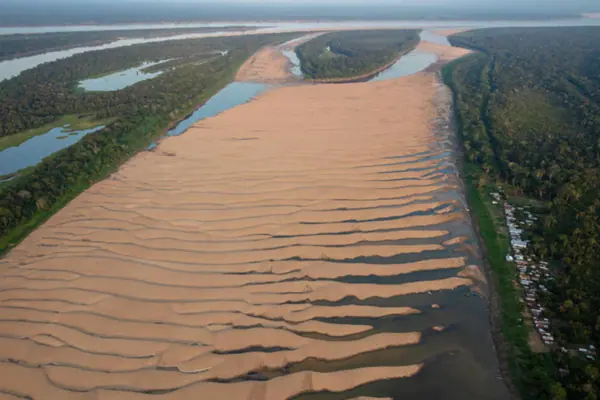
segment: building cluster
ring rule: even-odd
[[[550,331],[550,322],[548,318],[544,316],[544,308],[539,304],[538,297],[539,292],[548,292],[548,288],[543,284],[554,279],[551,275],[548,267],[548,263],[543,261],[536,263],[526,256],[525,250],[530,242],[522,237],[523,231],[521,227],[523,224],[530,225],[534,224],[535,218],[530,212],[521,208],[517,208],[504,201],[504,212],[508,229],[512,254],[506,254],[507,261],[515,262],[518,269],[518,279],[524,290],[524,301],[533,319],[533,323],[537,331],[546,345],[554,345],[554,338]],[[498,193],[491,194],[497,202],[503,201]],[[520,222],[517,218],[517,210],[522,217]]]

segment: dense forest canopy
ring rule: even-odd
[[[101,179],[138,151],[146,146],[172,123],[192,111],[230,81],[238,68],[248,57],[264,45],[281,43],[299,36],[294,33],[268,35],[254,35],[224,38],[199,39],[154,43],[81,54],[68,59],[42,65],[0,84],[0,108],[2,112],[2,128],[4,134],[15,132],[25,126],[36,126],[54,120],[65,114],[80,113],[102,117],[111,116],[114,121],[101,131],[85,136],[82,140],[44,160],[30,171],[7,183],[0,183],[0,254],[8,249],[52,213],[95,181]],[[74,90],[76,83],[83,78],[126,68],[148,60],[168,59],[179,58],[181,63],[155,78],[115,92],[89,93]],[[198,63],[196,55],[213,52],[227,50],[227,54],[211,57],[208,62]]]
[[[398,56],[413,49],[419,41],[418,30],[372,30],[370,31],[346,31],[330,33],[320,36],[305,43],[298,47],[296,51],[301,63],[302,69],[305,75],[313,79],[350,78],[372,73],[396,60]]]
[[[130,115],[136,115],[140,108],[151,109],[157,112],[176,109],[189,106],[189,102],[196,95],[184,89],[188,86],[195,87],[199,84],[194,81],[198,72],[202,70],[195,62],[200,58],[215,54],[219,51],[231,50],[230,54],[224,56],[224,61],[233,59],[241,53],[245,54],[266,36],[252,36],[247,38],[228,37],[180,40],[169,42],[159,42],[84,53],[50,63],[22,72],[18,77],[0,82],[0,136],[5,136],[53,122],[60,116],[69,114],[92,113],[99,118]],[[76,90],[79,80],[118,71],[140,65],[144,61],[158,61],[167,59],[178,59],[170,63],[161,64],[161,68],[171,68],[159,77],[115,92],[83,92]],[[172,85],[181,85],[182,93],[174,93]],[[172,69],[173,63],[179,63],[178,67]]]
[[[548,203],[547,212],[534,229],[532,250],[540,258],[550,258],[557,262],[555,272],[557,278],[547,305],[555,320],[554,328],[560,344],[567,346],[600,344],[600,318],[597,311],[600,307],[600,28],[595,27],[486,29],[459,34],[449,38],[452,44],[473,49],[479,52],[454,66],[453,75],[458,112],[462,127],[462,137],[468,161],[479,165],[489,178],[502,181],[524,194]],[[600,365],[594,360],[582,360],[556,349],[554,359],[562,372],[554,377],[558,382],[549,387],[538,384],[539,389],[532,390],[530,398],[595,399],[600,390]]]
[[[225,27],[185,28],[144,29],[77,32],[65,32],[30,34],[20,34],[0,35],[0,61],[19,57],[30,56],[50,51],[64,50],[84,46],[95,46],[115,41],[121,39],[144,38],[164,37],[195,33],[205,33],[219,31],[239,31],[251,29],[251,27],[223,26]]]

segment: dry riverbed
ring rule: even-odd
[[[449,151],[449,93],[430,72],[404,78],[370,83],[294,86],[272,90],[253,101],[196,124],[183,135],[164,139],[154,151],[137,154],[114,175],[83,193],[15,248],[0,264],[0,392],[35,398],[84,399],[281,399],[342,393],[342,398],[397,398],[398,392],[420,398],[506,398],[491,348],[486,303],[474,292],[485,292],[486,286],[470,247],[469,227]],[[286,65],[273,48],[265,48],[248,62],[238,79],[285,79]]]

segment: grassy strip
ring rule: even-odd
[[[11,147],[15,147],[34,137],[45,133],[52,129],[69,124],[70,126],[65,129],[68,133],[72,130],[80,130],[89,129],[101,125],[107,125],[111,120],[98,120],[93,118],[93,116],[66,115],[49,124],[37,128],[31,129],[7,136],[0,137],[0,152]]]
[[[30,218],[26,221],[13,228],[10,232],[0,238],[0,257],[4,255],[28,236],[31,232],[44,223],[53,215],[68,204],[72,200],[95,183],[106,178],[117,170],[129,157],[99,171],[91,180],[86,177],[80,178],[76,184],[71,186],[52,206],[47,209],[40,209]],[[202,93],[195,101],[196,105],[184,108],[178,111],[176,117],[168,124],[155,128],[155,121],[151,118],[147,118],[144,125],[149,125],[147,130],[151,130],[155,133],[151,137],[157,138],[165,134],[168,129],[175,125],[204,103],[233,80],[237,71],[247,59],[242,59],[230,67],[228,71],[222,75],[220,79],[213,81],[213,84]],[[138,150],[130,156],[146,148],[151,142],[144,138],[139,140],[134,140],[129,144]],[[4,184],[9,186],[16,181],[9,181]],[[27,172],[33,171],[35,167],[27,168]],[[147,128],[144,126],[139,126],[143,130]],[[59,154],[59,151],[52,156]]]
[[[488,176],[480,166],[472,163],[464,163],[464,177],[467,200],[480,237],[485,257],[490,273],[494,291],[491,301],[492,327],[502,370],[510,378],[508,385],[512,392],[524,399],[551,399],[549,393],[555,370],[550,354],[534,353],[529,346],[528,337],[531,330],[524,322],[521,291],[515,282],[516,276],[516,267],[514,263],[506,261],[506,256],[509,252],[510,246],[501,204],[494,205],[490,193],[496,190],[495,186],[488,183]],[[445,83],[452,89],[455,103],[457,100],[457,88],[453,81],[453,69],[463,60],[458,60],[445,66],[442,73]],[[459,139],[463,140],[463,124],[460,113],[456,112],[456,118]]]

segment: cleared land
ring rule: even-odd
[[[191,398],[224,399],[281,399],[317,392],[346,392],[375,381],[404,380],[424,371],[430,358],[457,349],[473,373],[462,370],[462,379],[474,385],[468,392],[479,398],[489,390],[489,398],[504,398],[489,359],[460,349],[464,347],[445,326],[458,321],[443,316],[454,290],[467,290],[481,276],[461,249],[465,238],[448,228],[465,216],[460,202],[445,195],[457,187],[445,169],[449,156],[434,128],[439,113],[434,101],[441,89],[434,74],[419,74],[408,78],[366,84],[297,86],[270,91],[254,101],[198,123],[185,134],[164,140],[155,151],[137,154],[110,177],[83,193],[15,248],[0,264],[0,358],[16,362],[0,363],[0,391],[36,398],[87,399]],[[388,330],[375,327],[379,318],[419,318],[403,328]],[[383,349],[408,353],[385,363],[377,355]],[[420,299],[417,306],[392,305],[413,297]],[[489,352],[489,336],[477,337]],[[447,343],[446,349],[425,343]],[[338,363],[350,361],[352,366],[340,368]],[[313,369],[310,362],[326,363]]]

